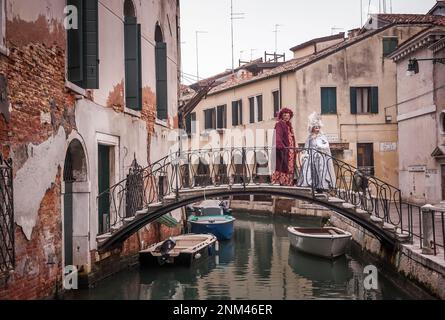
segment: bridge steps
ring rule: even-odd
[[[333,197],[329,197],[328,200],[329,203],[338,204],[342,204],[346,202],[345,200],[339,198]]]

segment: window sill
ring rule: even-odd
[[[87,97],[87,90],[84,89],[71,82],[67,80],[65,82],[65,87],[72,91],[73,92],[84,97]]]
[[[125,107],[124,108],[124,114],[134,117],[139,118],[141,118],[141,111],[135,110]]]
[[[3,56],[9,57],[10,52],[9,51],[8,47],[7,49],[5,45],[0,45],[0,54],[5,55]]]
[[[161,120],[156,118],[155,123],[157,125],[167,128],[169,128],[167,121]]]

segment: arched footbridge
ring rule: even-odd
[[[331,209],[361,226],[378,238],[384,246],[391,248],[401,242],[408,241],[412,238],[412,230],[410,221],[403,221],[401,194],[399,189],[332,156],[313,149],[302,148],[288,149],[285,153],[295,154],[295,165],[291,176],[294,182],[291,187],[272,183],[271,178],[273,171],[276,152],[274,148],[241,148],[235,148],[187,151],[173,153],[146,168],[141,168],[134,162],[126,179],[120,182],[99,196],[98,200],[110,204],[107,228],[97,238],[99,252],[105,252],[118,246],[146,225],[159,219],[174,210],[205,199],[244,195],[267,195],[304,200]]]

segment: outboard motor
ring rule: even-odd
[[[168,255],[168,253],[172,250],[173,250],[176,245],[176,241],[171,238],[169,238],[169,239],[163,242],[159,249],[160,253],[164,256],[164,255]]]

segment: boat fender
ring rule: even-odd
[[[201,254],[199,253],[198,252],[195,256],[195,259],[200,259],[201,258]]]

